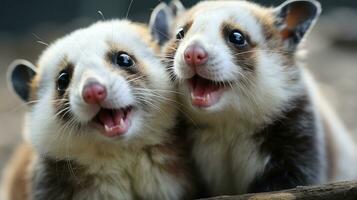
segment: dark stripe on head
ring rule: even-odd
[[[223,40],[226,41],[227,44],[231,51],[232,55],[234,59],[234,63],[239,66],[243,69],[247,71],[252,72],[254,71],[257,64],[256,56],[256,52],[253,51],[256,50],[257,44],[251,41],[251,40],[248,34],[237,25],[231,22],[224,22],[221,27]],[[247,45],[243,46],[238,46],[229,41],[229,38],[233,31],[238,31],[244,35],[246,42],[247,40]]]

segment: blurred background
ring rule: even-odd
[[[33,0],[29,1],[17,0],[0,0],[0,171],[14,148],[21,140],[21,129],[23,121],[23,114],[27,107],[8,89],[6,81],[6,73],[8,65],[15,59],[23,58],[35,63],[40,53],[45,49],[45,45],[38,43],[38,40],[49,43],[80,27],[84,27],[103,18],[96,12],[100,10],[104,15],[106,19],[117,18],[125,18],[128,12],[128,18],[142,22],[148,22],[152,9],[161,1],[155,0],[134,0],[130,6],[131,0],[108,0],[104,1],[86,0]],[[357,35],[357,0],[320,0],[323,6],[323,14],[312,33],[308,38],[306,45],[309,50],[307,57],[307,64],[319,82],[323,92],[342,118],[349,130],[357,137]],[[285,0],[254,0],[257,2],[269,6],[277,6]],[[182,0],[183,4],[188,7],[194,4],[198,0]]]

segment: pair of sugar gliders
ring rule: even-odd
[[[25,60],[17,60],[12,64],[9,75],[11,86],[19,97],[29,105],[24,127],[25,143],[20,146],[7,166],[2,183],[1,195],[4,200],[35,199],[179,199],[280,190],[301,185],[321,184],[328,181],[354,179],[357,173],[345,167],[357,164],[356,148],[343,126],[318,93],[313,79],[296,57],[300,44],[315,23],[321,11],[320,4],[314,0],[290,0],[275,8],[264,7],[247,1],[204,1],[186,10],[178,0],[167,5],[162,3],[153,11],[149,26],[125,20],[115,20],[98,22],[86,28],[77,30],[51,44],[44,52],[35,66]]]

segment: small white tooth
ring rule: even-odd
[[[191,91],[191,98],[194,99],[195,97],[193,93]]]
[[[111,131],[112,129],[106,125],[104,125],[106,131]]]
[[[206,97],[196,96],[192,93],[191,94],[191,99],[204,100],[205,100]]]
[[[207,94],[205,97],[205,101],[210,101],[211,96],[209,95],[211,94]]]
[[[121,128],[125,128],[125,123],[122,117],[119,124],[120,129]]]

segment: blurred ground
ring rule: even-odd
[[[357,16],[356,11],[340,10],[331,13],[321,19],[307,41],[306,44],[309,50],[307,64],[321,85],[322,91],[338,112],[348,128],[357,137],[357,125],[356,121],[357,101],[357,32]],[[23,121],[23,114],[26,108],[16,96],[9,91],[6,84],[6,73],[7,67],[15,58],[25,58],[33,62],[36,62],[37,57],[45,47],[37,42],[35,37],[31,35],[24,36],[21,40],[12,37],[8,35],[0,35],[0,140],[0,169],[2,169],[11,152],[21,139],[21,129]],[[38,34],[46,42],[50,42],[55,38],[63,35],[70,30],[73,30],[79,24],[88,24],[89,22],[82,22],[74,22],[60,28],[54,25],[48,25],[32,32]]]

